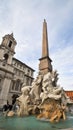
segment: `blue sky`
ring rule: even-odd
[[[42,36],[42,27],[43,19],[45,18],[47,22],[48,35],[49,49],[50,57],[52,60],[53,69],[55,69],[58,71],[59,75],[59,79],[58,84],[60,84],[64,89],[69,90],[73,90],[73,0],[0,0],[0,42],[2,41],[2,37],[6,34],[14,33],[14,36],[17,42],[16,51],[15,57],[20,60],[24,62],[36,70],[35,75],[39,74],[38,73],[38,68],[39,60],[37,59],[41,58],[41,54]]]

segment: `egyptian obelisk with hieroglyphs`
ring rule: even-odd
[[[39,68],[39,72],[42,74],[46,74],[47,72],[51,72],[52,71],[52,67],[51,63],[52,61],[49,56],[49,50],[48,45],[48,41],[47,28],[47,24],[45,19],[44,18],[43,26],[43,30],[42,43],[42,57],[38,60],[40,60]]]

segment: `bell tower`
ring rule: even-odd
[[[42,74],[46,74],[47,72],[51,72],[52,71],[52,67],[51,63],[52,61],[49,56],[49,50],[48,45],[48,41],[47,28],[47,24],[45,19],[44,18],[43,26],[43,30],[42,43],[42,57],[38,60],[40,60],[39,68],[39,72]]]
[[[8,34],[4,36],[2,42],[0,46],[0,60],[4,61],[4,64],[8,63],[6,64],[11,64],[12,62],[12,57],[14,56],[15,52],[15,47],[17,43],[16,42],[13,36],[13,33],[9,34]]]
[[[15,47],[17,43],[16,42],[13,36],[13,32],[12,34],[8,34],[4,36],[2,42],[0,46],[0,81],[1,79],[0,86],[0,104],[2,107],[5,103],[6,105],[7,99],[8,101],[8,96],[11,83],[14,73],[14,69],[12,65],[12,60],[15,53]]]

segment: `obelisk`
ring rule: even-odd
[[[48,45],[48,41],[47,28],[47,24],[45,19],[44,18],[43,26],[43,30],[42,43],[42,57],[38,60],[40,60],[39,68],[39,72],[42,74],[46,74],[47,72],[51,72],[52,71],[52,67],[51,63],[52,61],[49,56],[49,50]]]

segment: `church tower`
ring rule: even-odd
[[[3,38],[2,42],[0,46],[0,61],[1,59],[4,63],[5,64],[11,64],[12,63],[12,59],[15,53],[15,50],[16,42],[13,36],[13,33],[10,34],[6,35],[3,37]]]
[[[0,106],[2,106],[7,103],[9,90],[10,88],[11,82],[13,78],[14,73],[14,69],[12,65],[12,59],[15,53],[15,50],[16,42],[13,36],[13,32],[12,34],[8,34],[4,36],[2,42],[0,46]]]
[[[39,68],[39,72],[42,74],[46,74],[47,72],[51,72],[52,71],[52,67],[51,63],[52,61],[49,56],[48,42],[47,28],[47,24],[45,19],[44,18],[43,26],[43,30],[42,43],[42,57],[38,60],[40,60]]]

